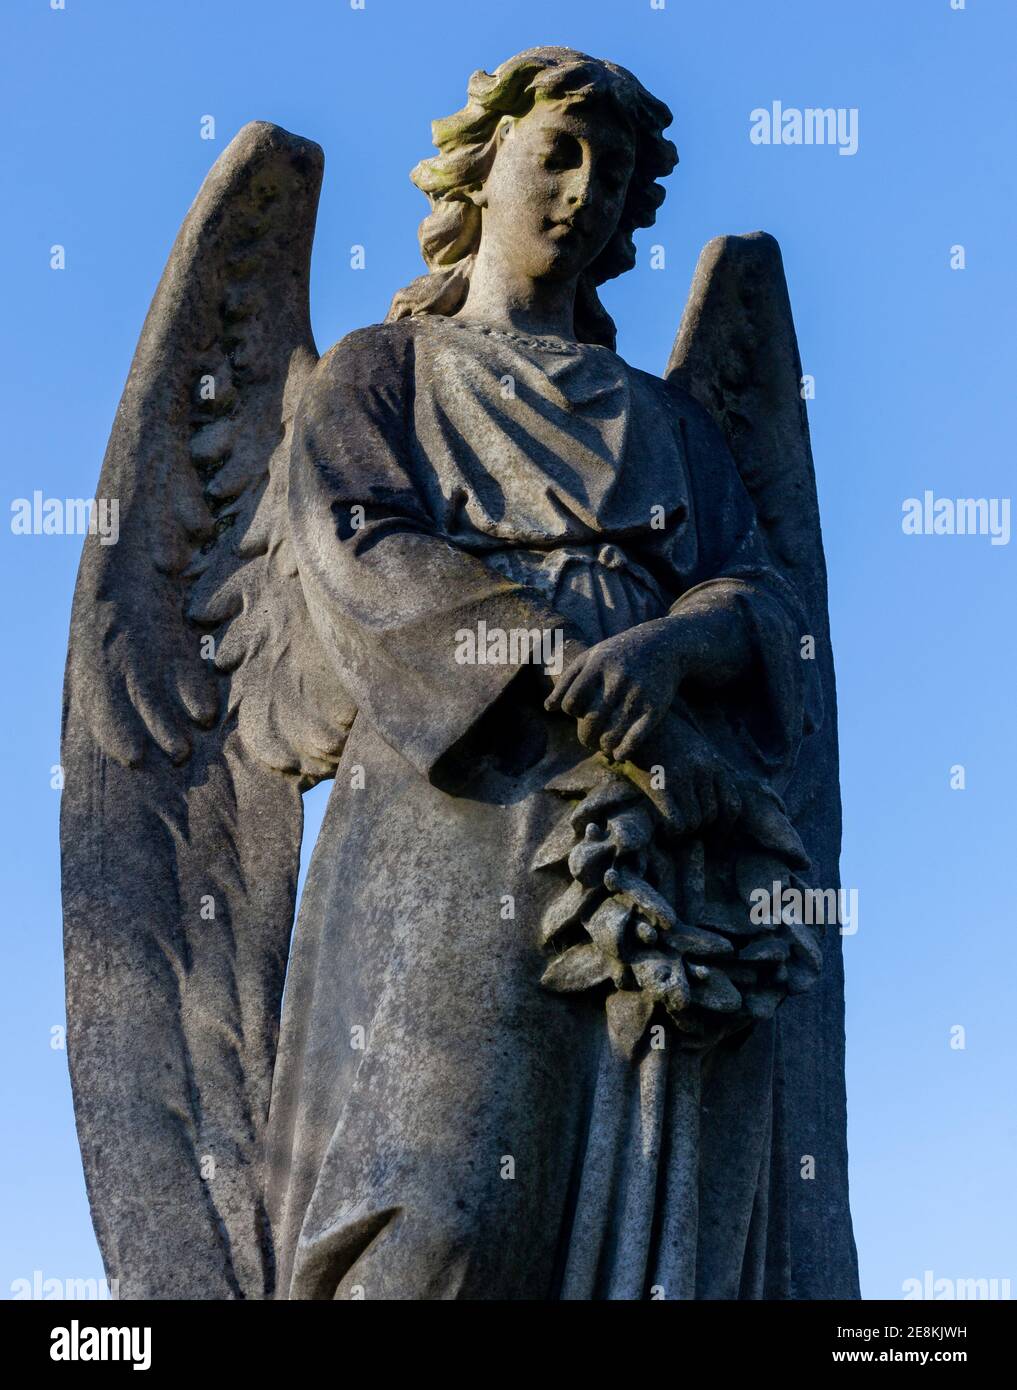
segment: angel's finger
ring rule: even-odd
[[[624,761],[624,749],[635,726],[644,724],[647,711],[642,701],[631,701],[619,714],[602,740],[603,750],[616,761]]]
[[[617,691],[613,696],[603,695],[599,703],[609,713],[605,725],[601,732],[601,748],[605,753],[610,754],[615,745],[619,743],[633,723],[645,711],[645,702],[635,688],[631,688],[621,697]]]
[[[599,745],[600,735],[608,712],[598,708],[580,718],[577,725],[578,735],[585,747],[596,749]]]
[[[576,675],[571,686],[562,699],[560,708],[566,713],[577,719],[588,710],[593,702],[603,702],[601,673],[596,667],[587,667]]]
[[[640,743],[652,729],[658,721],[656,714],[652,708],[648,708],[633,721],[627,731],[618,742],[614,750],[614,757],[616,761],[626,761],[638,748]]]
[[[588,652],[583,652],[568,663],[562,673],[557,677],[551,692],[543,703],[548,711],[553,711],[559,708],[562,700],[576,677],[583,670]]]

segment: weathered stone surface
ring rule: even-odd
[[[566,49],[538,49],[471,80],[468,107],[434,127],[439,154],[413,172],[433,203],[420,235],[429,273],[396,296],[387,323],[354,332],[317,362],[307,315],[307,268],[321,165],[318,148],[265,124],[245,128],[216,165],[181,231],[143,332],[105,460],[99,493],[121,498],[120,544],[87,543],[76,592],[66,690],[63,842],[71,1064],[90,1199],[108,1269],[127,1297],[587,1299],[821,1297],[857,1295],[844,1169],[842,1006],[836,935],[751,914],[756,878],[835,887],[839,828],[833,686],[819,520],[791,314],[777,247],[768,237],[726,238],[706,249],[665,380],[627,367],[595,289],[631,264],[633,229],[650,224],[676,153],[663,133],[671,114],[623,69]],[[331,774],[336,782],[308,876],[288,962],[304,786]],[[797,1180],[800,1153],[822,1153],[818,1183]],[[800,659],[803,633],[816,636],[817,662]]]

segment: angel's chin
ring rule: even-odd
[[[583,254],[583,249],[574,233],[569,236],[549,241],[546,245],[545,253],[542,258],[541,273],[534,278],[561,279],[574,275],[581,274],[589,262],[589,258]]]

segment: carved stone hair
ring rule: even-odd
[[[603,251],[579,278],[575,315],[576,334],[580,340],[615,348],[615,325],[598,298],[596,286],[631,268],[635,263],[634,229],[652,225],[666,192],[656,180],[669,174],[679,160],[674,144],[661,134],[673,119],[669,109],[647,91],[627,69],[567,48],[543,47],[525,51],[500,65],[493,74],[475,71],[468,84],[468,102],[462,110],[431,125],[439,155],[419,162],[410,179],[428,196],[432,209],[419,228],[419,243],[429,271],[394,296],[386,322],[418,314],[454,315],[465,301],[481,233],[481,212],[465,194],[483,183],[493,163],[499,122],[507,116],[523,117],[539,99],[576,103],[607,102],[635,139],[635,165],[617,228]]]

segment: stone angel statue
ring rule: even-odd
[[[625,69],[565,48],[538,48],[471,77],[464,109],[432,126],[438,152],[411,175],[431,206],[419,232],[427,273],[396,295],[385,323],[354,331],[319,359],[308,320],[309,259],[323,159],[317,146],[266,123],[247,125],[212,168],[179,234],[143,329],[103,465],[99,494],[120,500],[119,544],[87,539],[76,590],[65,691],[62,835],[70,1064],[89,1197],[105,1262],[123,1297],[237,1299],[743,1299],[856,1297],[855,1261],[847,1203],[839,937],[784,902],[836,884],[839,829],[834,693],[819,520],[797,347],[778,246],[765,234],[719,238],[704,249],[667,371],[658,379],[623,362],[597,286],[634,265],[633,231],[652,224],[677,153],[664,133],[672,114]],[[335,778],[294,927],[304,789]]]

